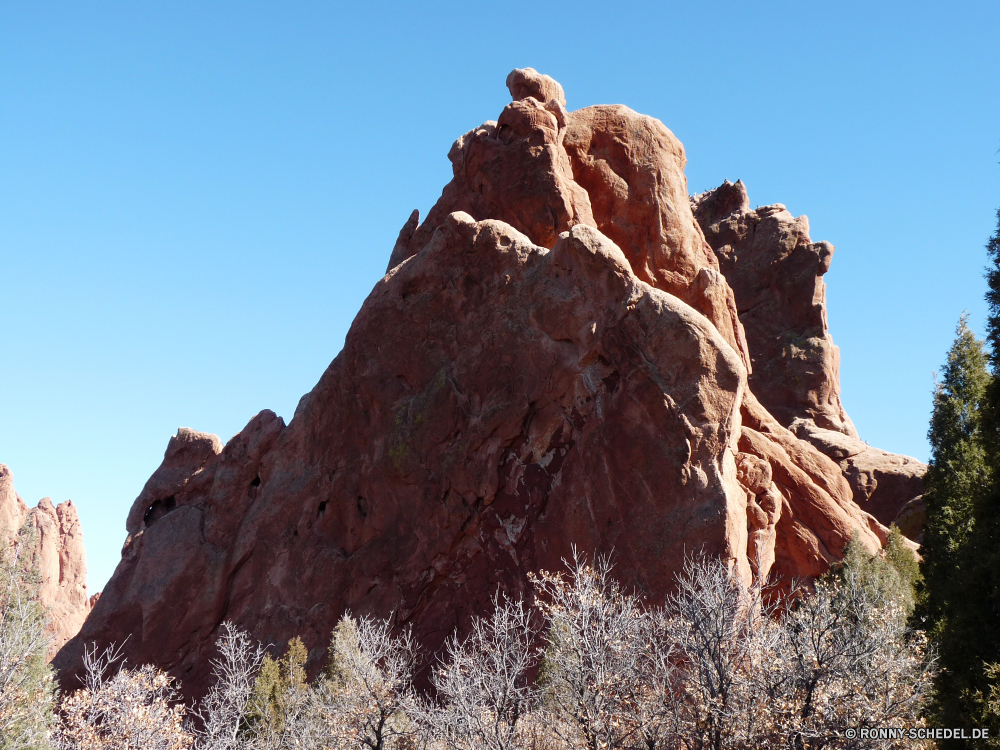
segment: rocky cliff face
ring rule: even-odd
[[[861,440],[840,401],[839,352],[828,331],[823,276],[829,269],[834,249],[828,242],[811,242],[807,217],[793,217],[780,203],[751,210],[744,184],[726,182],[718,188],[690,199],[694,215],[719,260],[721,270],[734,292],[737,309],[748,343],[753,370],[748,386],[777,421],[836,461],[851,485],[854,502],[885,525],[896,524],[913,539],[919,538],[923,517],[922,478],[928,467],[915,459],[872,448]]]
[[[450,631],[485,611],[498,587],[515,595],[527,592],[527,574],[540,568],[557,569],[574,544],[589,555],[614,553],[617,575],[657,599],[667,592],[687,550],[702,549],[726,559],[743,580],[821,575],[855,534],[874,552],[885,542],[887,527],[856,504],[852,486],[838,462],[790,429],[795,421],[769,412],[770,395],[750,373],[781,380],[740,322],[740,285],[728,283],[720,254],[708,241],[688,198],[683,147],[661,122],[616,105],[567,111],[561,86],[530,69],[513,72],[507,81],[513,100],[497,118],[458,138],[450,153],[454,176],[423,224],[414,211],[393,248],[388,271],[363,305],[339,354],[288,423],[263,411],[223,448],[216,437],[181,429],[131,510],[121,562],[80,635],[63,648],[56,662],[66,676],[78,668],[84,642],[126,641],[131,663],[154,662],[179,676],[193,695],[204,690],[215,631],[226,618],[277,645],[301,634],[314,669],[322,661],[331,630],[345,610],[393,617],[399,625],[411,624],[426,648],[436,649]],[[850,425],[838,402],[835,364],[795,397],[792,412],[824,427]]]
[[[11,544],[18,530],[28,521],[33,525],[36,535],[31,557],[41,574],[40,601],[51,613],[50,631],[53,639],[50,656],[54,655],[67,641],[78,633],[90,610],[86,587],[86,562],[80,521],[74,504],[68,500],[54,507],[49,497],[42,499],[36,508],[30,509],[14,490],[11,472],[5,465],[0,464],[0,543]]]

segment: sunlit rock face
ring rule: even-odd
[[[15,544],[18,532],[27,521],[33,529],[33,545],[27,557],[36,568],[41,578],[38,601],[48,610],[50,619],[49,630],[52,640],[49,656],[53,656],[69,640],[78,633],[90,611],[90,603],[86,587],[86,559],[80,522],[75,505],[69,499],[55,507],[49,498],[43,498],[35,508],[29,508],[14,490],[12,474],[6,465],[0,464],[0,544]]]
[[[498,117],[458,138],[450,153],[454,176],[422,224],[416,211],[402,227],[386,271],[358,313],[341,351],[288,423],[264,410],[224,446],[213,436],[182,429],[129,513],[123,558],[82,631],[56,658],[66,680],[78,669],[84,643],[124,642],[131,663],[152,662],[175,673],[191,696],[204,692],[219,623],[230,619],[262,641],[280,644],[299,634],[309,649],[309,667],[319,668],[334,625],[345,611],[391,617],[434,652],[453,629],[486,612],[496,591],[529,596],[528,573],[559,568],[575,546],[588,555],[611,554],[617,577],[656,600],[669,591],[686,552],[701,549],[725,559],[745,583],[768,576],[815,576],[825,571],[853,535],[874,551],[885,541],[887,528],[858,507],[840,465],[770,413],[748,379],[755,353],[739,317],[739,300],[688,201],[684,148],[661,122],[618,105],[568,111],[562,88],[550,78],[526,68],[507,77],[513,100]]]

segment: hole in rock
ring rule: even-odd
[[[322,518],[325,514],[326,509],[329,502],[324,500],[319,504],[317,514],[317,518]]]
[[[368,514],[369,510],[369,505],[367,500],[363,497],[359,496],[357,503],[358,511],[362,518],[366,518]]]
[[[260,486],[261,482],[260,476],[258,475],[251,481],[250,486],[252,488],[256,488]]]
[[[612,370],[602,381],[610,393],[615,393],[619,386],[621,379],[620,373],[616,370]]]
[[[147,528],[157,521],[172,511],[176,509],[176,497],[172,495],[163,499],[157,500],[149,507],[144,516],[144,526]]]

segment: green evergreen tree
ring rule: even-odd
[[[989,726],[993,737],[990,746],[1000,748],[1000,704],[996,697],[1000,689],[1000,596],[1000,209],[996,231],[986,245],[991,264],[987,271],[988,290],[986,297],[988,303],[987,336],[993,378],[988,386],[983,418],[984,447],[990,474],[989,487],[973,502],[971,527],[965,556],[966,568],[960,576],[963,599],[960,607],[955,607],[942,642],[943,658],[946,644],[962,657],[954,659],[954,670],[964,672],[965,681],[960,692],[942,697],[946,701],[956,700],[957,704],[956,718],[972,725]]]
[[[993,738],[980,746],[1000,747],[1000,670],[996,666],[1000,661],[1000,376],[1000,214],[998,210],[998,229],[986,246],[991,263],[987,270],[989,376],[983,377],[981,357],[970,334],[960,335],[949,356],[949,367],[954,360],[957,370],[945,373],[944,392],[955,401],[936,398],[930,434],[934,452],[928,479],[928,519],[925,533],[924,572],[927,582],[920,610],[939,649],[942,670],[936,686],[934,722],[946,726],[988,727]],[[963,747],[966,743],[944,741],[942,747]]]
[[[987,357],[983,344],[968,328],[967,315],[963,314],[939,382],[935,383],[933,407],[928,436],[932,451],[928,470],[924,480],[924,496],[927,508],[921,553],[923,581],[918,609],[918,620],[938,642],[951,607],[964,603],[956,598],[955,577],[960,574],[959,561],[966,552],[972,523],[974,498],[982,496],[989,485],[989,473],[982,431],[982,408],[990,380]]]
[[[992,265],[987,267],[986,276],[988,287],[986,298],[989,310],[987,322],[987,339],[990,345],[990,359],[992,371],[995,375],[1000,372],[1000,209],[997,209],[997,230],[987,243],[986,248],[989,259]],[[991,396],[997,396],[998,388],[994,385],[991,389]],[[991,404],[995,404],[996,400],[991,397]]]
[[[897,527],[893,526],[882,554],[871,555],[856,534],[844,548],[842,563],[831,568],[828,579],[842,583],[849,578],[856,582],[869,601],[898,604],[904,622],[914,610],[917,587],[921,579],[917,558],[904,536]]]
[[[294,637],[288,644],[284,655],[279,659],[274,659],[269,655],[265,655],[256,679],[248,713],[248,725],[258,731],[278,735],[285,731],[290,716],[296,712],[304,701],[308,690],[305,667],[308,652],[300,638]]]

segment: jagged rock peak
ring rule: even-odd
[[[496,121],[489,121],[458,138],[449,153],[454,175],[423,223],[415,227],[417,215],[412,213],[401,231],[389,260],[389,271],[428,245],[434,232],[448,214],[460,211],[478,220],[495,219],[506,222],[540,246],[551,248],[563,232],[580,223],[597,228],[622,250],[638,278],[676,296],[709,318],[750,369],[750,360],[732,293],[720,274],[718,261],[691,212],[683,169],[686,161],[683,146],[661,122],[620,105],[597,105],[566,113],[561,85],[529,68],[513,71],[506,79],[514,100],[504,108]]]
[[[0,464],[0,543],[12,545],[18,532],[26,521],[33,525],[35,532],[34,547],[29,557],[37,567],[41,577],[39,600],[50,612],[49,631],[53,639],[49,654],[50,659],[71,638],[77,634],[90,611],[86,585],[86,560],[81,525],[75,504],[69,499],[55,507],[50,498],[44,498],[31,510],[14,490],[12,473],[6,465]]]
[[[829,269],[835,247],[828,242],[811,242],[807,217],[793,217],[781,203],[751,209],[745,184],[726,181],[719,187],[691,198],[693,212],[718,258],[722,271],[733,290],[754,367],[748,384],[763,406],[784,426],[837,462],[851,486],[854,503],[887,526],[895,523],[911,537],[919,540],[923,514],[922,485],[927,466],[915,459],[872,448],[859,439],[856,429],[842,404],[839,374],[840,353],[829,332],[824,275]]]
[[[130,535],[137,533],[157,520],[175,507],[174,495],[180,491],[190,478],[200,470],[207,461],[221,453],[223,445],[218,436],[181,427],[169,441],[162,463],[146,483],[142,491],[133,503],[126,521],[126,528]]]
[[[824,275],[828,271],[835,247],[827,242],[811,242],[807,217],[793,217],[781,203],[750,210],[745,184],[725,182],[718,188],[691,198],[693,212],[717,258],[724,276],[735,293],[736,305],[749,347],[753,370],[749,383],[764,407],[787,428],[798,418],[813,421],[817,426],[857,437],[857,431],[840,402],[839,351],[828,331]]]

